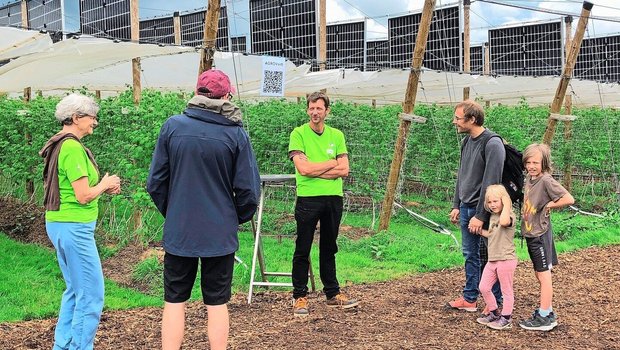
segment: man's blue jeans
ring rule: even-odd
[[[459,210],[462,239],[462,253],[465,259],[465,285],[463,291],[463,296],[466,301],[471,302],[475,302],[480,294],[478,289],[480,280],[482,274],[480,256],[480,249],[485,244],[481,242],[482,236],[471,233],[468,228],[469,222],[476,212],[476,205],[469,205],[461,204]],[[500,285],[497,281],[492,289],[498,303],[502,301]]]
[[[46,231],[56,250],[59,266],[66,284],[66,289],[62,296],[58,320],[55,331],[54,350],[76,349],[87,350],[92,350],[95,337],[103,308],[104,292],[104,282],[102,268],[94,238],[95,222],[85,223],[57,222],[46,222]]]

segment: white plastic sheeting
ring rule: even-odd
[[[194,89],[199,63],[199,54],[194,48],[138,44],[88,37],[58,42],[46,50],[41,46],[36,46],[26,55],[13,60],[0,68],[0,92],[21,92],[25,87],[48,92],[84,87],[94,90],[115,92],[124,90],[132,84],[131,57],[142,57],[142,88],[179,91],[190,91]],[[550,104],[560,81],[560,77],[495,77],[422,70],[417,101],[424,103],[453,103],[462,100],[462,87],[470,86],[470,98],[490,101],[494,103],[514,104],[525,98],[530,105]],[[409,71],[396,69],[373,72],[363,72],[352,70],[330,70],[319,72],[309,72],[310,67],[306,65],[296,66],[288,61],[286,65],[285,97],[302,96],[316,90],[327,89],[329,95],[333,98],[369,104],[373,99],[379,104],[391,104],[403,102]],[[242,99],[260,98],[262,57],[257,56],[216,52],[214,65],[228,74],[236,85]],[[620,107],[620,84],[602,84],[572,79],[567,93],[573,95],[573,104],[579,106],[595,106]]]
[[[24,30],[16,28],[6,27],[0,27],[0,60],[6,60],[26,55],[37,52],[42,52],[51,49],[52,45],[52,40],[48,34],[35,31]]]

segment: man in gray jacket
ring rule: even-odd
[[[474,101],[466,100],[456,105],[453,120],[458,132],[466,134],[461,152],[461,157],[452,209],[449,215],[452,223],[460,222],[462,238],[462,252],[465,259],[465,273],[466,279],[462,296],[448,303],[447,307],[476,313],[477,309],[476,301],[479,295],[478,285],[481,277],[481,234],[483,226],[488,227],[490,215],[484,208],[484,199],[486,188],[490,185],[501,183],[503,167],[505,156],[505,149],[501,139],[484,127],[484,109]],[[502,297],[498,283],[493,288],[493,292],[499,303]],[[486,251],[484,245],[482,250]]]

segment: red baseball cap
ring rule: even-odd
[[[196,94],[205,96],[211,98],[219,98],[229,93],[234,93],[234,89],[231,84],[229,77],[225,73],[220,70],[215,69],[211,69],[204,72],[199,76],[196,87]]]

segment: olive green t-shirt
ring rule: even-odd
[[[95,186],[99,180],[99,175],[95,167],[90,160],[84,148],[78,141],[71,139],[67,139],[62,143],[58,161],[58,175],[60,198],[60,206],[58,211],[46,211],[45,219],[49,222],[74,222],[83,223],[95,221],[98,216],[98,197],[87,204],[80,204],[77,200],[71,183],[85,176],[88,177],[89,186]]]
[[[340,155],[348,153],[345,143],[345,138],[343,134],[340,130],[325,125],[323,133],[319,135],[311,129],[309,122],[294,129],[290,135],[289,152],[294,151],[300,151],[304,153],[310,162],[322,162],[334,159]],[[324,179],[316,177],[311,177],[303,176],[296,170],[296,178],[297,196],[302,197],[325,196],[334,195],[343,196],[343,182],[342,178],[332,179]]]

